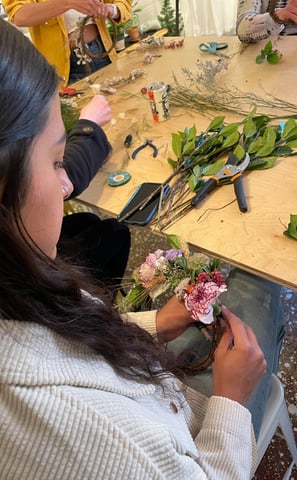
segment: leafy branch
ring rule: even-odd
[[[197,134],[196,125],[181,132],[172,134],[172,150],[177,159],[167,158],[174,172],[165,180],[160,188],[164,189],[169,184],[170,192],[160,205],[158,217],[154,223],[161,230],[165,229],[184,215],[193,208],[193,194],[197,193],[202,186],[206,177],[216,174],[226,162],[226,157],[230,151],[235,155],[240,163],[248,151],[250,158],[248,170],[262,170],[273,167],[278,157],[292,156],[297,154],[294,149],[297,148],[297,123],[292,117],[285,122],[273,124],[273,120],[265,115],[257,115],[254,110],[240,122],[225,124],[225,116],[218,116],[213,119],[204,132]]]

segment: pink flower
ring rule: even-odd
[[[140,266],[139,271],[141,281],[144,288],[147,288],[150,283],[152,280],[155,274],[155,267],[152,266],[145,262]]]
[[[212,281],[208,281],[205,283],[199,283],[195,284],[189,292],[185,294],[184,300],[186,308],[191,312],[191,315],[194,320],[199,321],[205,324],[210,324],[214,321],[212,305],[216,302],[221,292],[226,291],[226,284],[218,285]]]
[[[159,249],[154,252],[148,254],[146,258],[146,262],[144,262],[153,267],[156,267],[157,260],[161,257],[163,256],[164,252],[163,250]]]

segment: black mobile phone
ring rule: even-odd
[[[160,188],[162,184],[158,183],[145,182],[140,185],[135,191],[123,209],[120,213],[117,218],[118,220],[128,224],[143,226],[147,225],[154,217],[157,212],[159,204],[162,189]],[[145,207],[141,210],[138,209],[134,211],[137,206],[151,194],[152,194],[152,197]],[[169,186],[166,186],[163,190],[163,198],[167,194],[169,190]]]

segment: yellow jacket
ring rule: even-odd
[[[45,56],[49,63],[55,65],[58,73],[64,81],[65,86],[67,84],[70,70],[70,50],[66,28],[63,15],[54,17],[39,25],[30,27],[29,29],[32,40],[37,49]],[[42,3],[44,0],[3,0],[2,2],[10,21],[13,21],[14,15],[23,5],[33,3]],[[125,23],[131,18],[131,0],[103,0],[103,3],[115,3],[120,11],[121,15],[121,22]],[[112,44],[110,36],[104,20],[98,19],[96,21],[102,40],[105,50],[108,51]],[[118,57],[114,49],[109,54],[110,61],[113,61]]]

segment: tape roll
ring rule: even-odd
[[[120,186],[126,184],[131,178],[131,174],[125,171],[118,171],[109,175],[107,181],[108,185],[115,187],[116,186]]]

